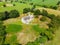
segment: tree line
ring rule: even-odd
[[[2,24],[4,24],[3,21],[10,18],[15,18],[20,16],[19,12],[16,10],[11,10],[10,12],[6,11],[4,12],[0,12],[0,45],[11,45],[9,44],[4,44],[7,32],[6,31],[6,26]],[[20,44],[15,44],[18,45],[22,45]]]
[[[0,20],[5,20],[9,18],[15,18],[20,16],[19,12],[16,10],[11,10],[10,12],[6,11],[4,12],[0,12]]]

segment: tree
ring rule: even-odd
[[[0,12],[0,20],[5,20],[9,18],[8,15],[9,17],[9,12],[7,11],[3,12]]]
[[[39,19],[42,21],[46,21],[47,19],[46,15],[45,17],[44,15],[43,17]]]
[[[50,6],[51,9],[55,9],[56,11],[57,7],[58,6]]]
[[[5,27],[6,26],[4,26],[2,21],[0,21],[0,45],[2,45],[4,43],[6,34]]]
[[[19,12],[16,10],[11,10],[9,16],[10,18],[14,18],[19,17]]]
[[[60,1],[58,1],[57,4],[58,6],[60,3]]]
[[[5,20],[5,15],[2,11],[0,14],[0,20]]]
[[[47,11],[43,9],[42,11],[42,15],[45,16],[49,15],[48,14],[48,12]]]
[[[33,5],[33,3],[30,3],[30,5]]]
[[[55,17],[55,15],[53,14],[48,14],[47,17],[51,19],[54,19]]]
[[[42,7],[47,8],[49,7],[45,5],[41,5],[43,6]]]
[[[42,36],[38,38],[37,37],[36,42],[41,43],[45,43],[47,41],[47,37],[46,36]]]
[[[10,18],[9,17],[9,12],[7,11],[4,12],[5,18],[6,19]]]
[[[38,9],[34,11],[34,15],[38,16],[39,15],[41,14],[40,10]]]
[[[53,33],[51,31],[47,30],[45,33],[46,36],[48,40],[53,40]]]
[[[6,7],[6,4],[4,4],[3,7]]]
[[[27,13],[30,12],[30,8],[24,8],[23,11],[23,13]]]
[[[49,27],[52,28],[58,29],[60,25],[60,16],[58,16],[50,15],[49,18],[51,19],[51,23],[48,24]]]

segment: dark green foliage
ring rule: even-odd
[[[19,17],[19,12],[16,10],[11,10],[9,16],[10,18],[14,18]]]
[[[38,9],[34,11],[34,15],[38,16],[39,15],[41,14],[40,10]]]
[[[20,3],[23,3],[21,0]]]
[[[23,11],[23,13],[27,13],[30,12],[30,8],[24,8]]]
[[[14,3],[13,6],[16,6]]]
[[[2,11],[0,14],[0,20],[4,20],[5,19],[5,15]]]
[[[59,5],[60,3],[60,1],[58,1],[57,5]]]
[[[15,18],[20,16],[18,11],[16,10],[11,10],[10,12],[6,11],[4,12],[0,12],[0,20],[5,20],[9,18]]]
[[[45,32],[41,32],[40,35],[43,36],[45,36],[47,40],[53,40],[53,33],[49,30],[45,30]],[[42,37],[42,38],[43,38],[44,37]]]
[[[33,30],[34,30],[39,33],[41,37],[37,38],[36,41],[42,43],[44,43],[48,40],[53,40],[53,34],[54,34],[52,30],[53,29],[48,29],[40,28],[39,25],[35,25],[34,27],[33,25]]]
[[[43,3],[45,0],[42,0]]]
[[[38,38],[37,37],[36,42],[41,43],[45,43],[47,41],[47,37],[45,36],[43,36]]]
[[[9,12],[7,11],[4,12],[5,18],[6,19],[10,18],[9,17]]]
[[[41,5],[43,6],[42,7],[47,8],[49,7],[45,5]]]
[[[5,11],[6,12],[1,12],[0,15],[0,20],[4,20],[9,18],[9,12]]]
[[[48,14],[47,17],[51,19],[54,19],[55,17],[55,15],[53,14]]]
[[[13,3],[13,0],[11,0],[11,3]]]
[[[45,33],[45,35],[46,35],[48,40],[53,40],[53,33],[51,31],[47,30]]]
[[[33,5],[33,3],[30,3],[30,5]]]
[[[59,28],[60,24],[60,16],[56,16],[52,14],[51,13],[48,17],[51,19],[51,23],[47,25],[51,28]]]
[[[42,15],[45,16],[49,15],[48,14],[48,12],[47,11],[43,9],[42,11]]]
[[[6,7],[5,3],[3,6],[4,7]]]
[[[51,9],[55,9],[56,11],[57,7],[58,6],[50,6]]]
[[[5,30],[5,26],[4,26],[2,21],[0,21],[0,45],[2,45],[4,43],[5,39],[6,31]]]

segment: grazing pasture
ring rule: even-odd
[[[28,43],[28,45],[29,45],[29,43],[34,43],[31,45],[40,45],[40,40],[42,42],[44,42],[44,45],[60,45],[60,40],[59,42],[60,35],[59,37],[60,32],[59,34],[60,29],[58,30],[57,28],[56,32],[56,35],[55,32],[55,25],[57,27],[57,24],[59,27],[60,16],[59,18],[60,14],[60,11],[48,8],[40,7],[44,5],[45,5],[49,7],[50,6],[58,6],[56,5],[58,1],[60,1],[60,0],[30,0],[26,0],[26,2],[23,0],[22,1],[24,3],[19,2],[21,1],[16,2],[11,2],[13,3],[9,2],[0,2],[0,12],[5,12],[4,15],[5,13],[5,15],[3,16],[0,16],[1,18],[5,18],[4,17],[5,16],[6,16],[5,19],[7,16],[8,14],[8,19],[4,20],[1,21],[3,21],[3,25],[7,27],[3,27],[6,28],[5,30],[7,34],[5,36],[6,39],[4,40],[4,44],[16,45],[23,44],[21,45],[26,45]],[[30,13],[33,14],[34,18],[29,24],[26,24],[22,23],[21,19],[26,16],[28,16],[28,13],[23,13],[24,9],[27,9],[25,11]],[[12,10],[17,10],[19,14],[19,16],[15,18],[9,18],[10,12]],[[11,4],[14,6],[5,6],[5,4]],[[34,13],[34,12],[37,8],[38,9],[35,13],[40,13],[35,15]],[[30,5],[30,3],[33,3],[33,5]],[[32,13],[31,11],[31,7],[33,11]],[[45,12],[42,11],[44,8]],[[14,12],[11,16],[16,13]],[[41,14],[43,13],[47,15],[45,15]],[[57,18],[54,16],[59,16]],[[42,45],[43,45],[43,43],[41,44]],[[36,4],[36,8],[35,6]],[[8,11],[6,12],[4,11]],[[57,19],[57,23],[56,21]]]

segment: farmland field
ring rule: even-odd
[[[31,8],[32,6],[28,4],[16,3],[12,3],[16,5],[17,6],[9,7],[0,7],[0,12],[8,11],[16,9],[17,10],[21,13],[22,13],[22,10],[27,7],[28,9],[28,7]],[[0,4],[4,4],[2,3],[0,3]],[[27,6],[26,7],[26,5],[27,5]]]
[[[60,1],[60,0],[16,0],[17,1],[12,1],[8,2],[10,1],[0,2],[0,21],[3,21],[1,22],[3,23],[0,22],[0,31],[1,29],[0,34],[0,39],[2,43],[3,44],[0,44],[1,45],[60,45],[60,41],[59,37],[60,39],[59,33],[60,35],[60,10],[58,9],[60,6],[60,2],[59,1]],[[24,20],[29,23],[27,24],[23,22],[22,21],[23,18]],[[30,18],[32,18],[34,19],[30,21],[32,22],[29,22],[27,21],[29,21]],[[59,4],[59,5],[56,4],[59,2]],[[29,17],[29,16],[33,16],[33,17]]]

